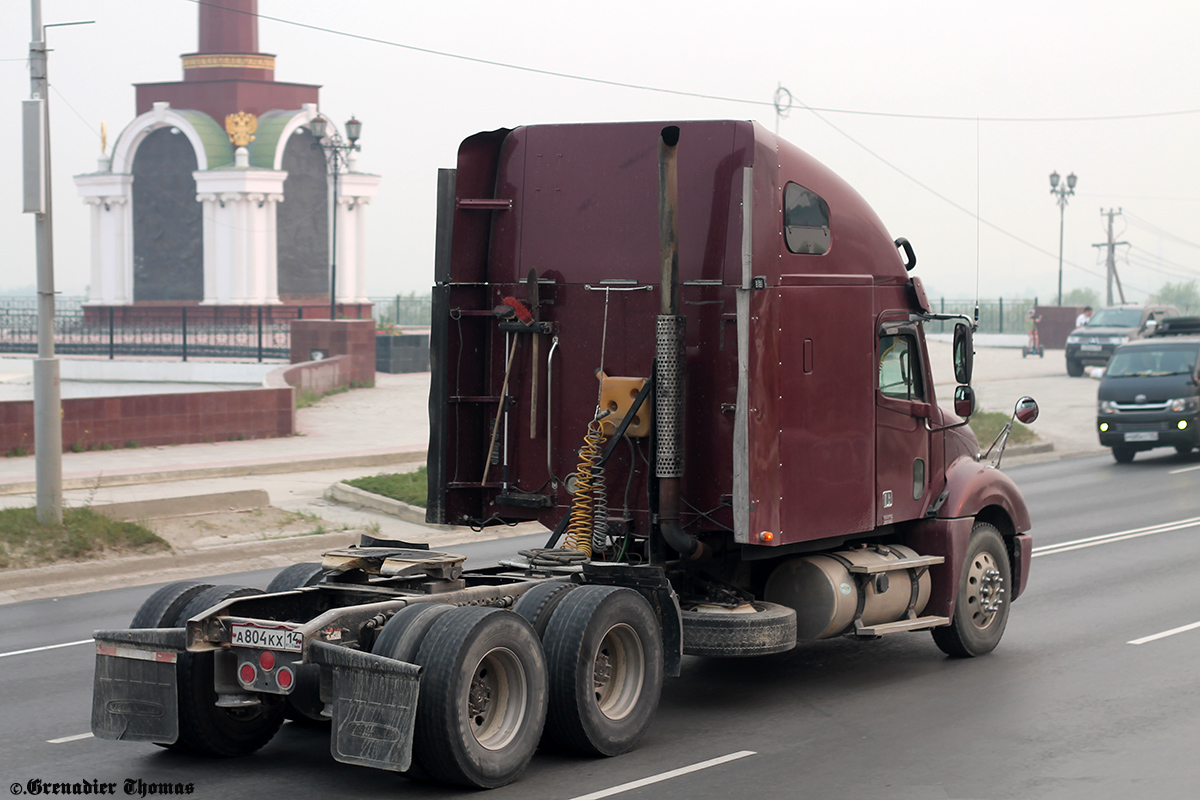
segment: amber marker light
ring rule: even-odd
[[[773,542],[774,536],[773,532],[768,531],[764,531],[760,533],[760,540],[765,543]]]

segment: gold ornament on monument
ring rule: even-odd
[[[243,147],[255,140],[254,134],[257,129],[257,119],[255,115],[247,112],[239,112],[225,116],[225,129],[234,147]]]

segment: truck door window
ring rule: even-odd
[[[817,194],[795,183],[790,182],[786,184],[784,196],[784,219],[786,244],[790,252],[798,254],[810,254],[821,255],[828,251],[830,244],[830,217],[828,204]]]
[[[917,343],[915,337],[911,334],[900,333],[880,336],[879,377],[879,390],[886,397],[910,401],[923,401],[924,397]]]

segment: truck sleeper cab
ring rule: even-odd
[[[474,786],[498,786],[520,775],[542,735],[573,752],[612,756],[636,746],[654,713],[663,677],[677,674],[682,656],[747,656],[786,651],[800,641],[930,630],[939,649],[958,656],[982,655],[996,647],[1030,570],[1030,520],[1019,490],[1004,474],[982,460],[970,429],[972,321],[933,314],[917,277],[912,245],[891,238],[864,199],[823,165],[753,122],[710,121],[536,126],[476,134],[461,143],[457,169],[441,171],[431,356],[428,522],[478,526],[537,519],[552,531],[544,548],[515,555],[493,570],[463,570],[453,556],[393,543],[328,553],[321,565],[298,565],[263,596],[242,596],[181,585],[148,602],[131,630],[99,632],[93,726],[98,736],[147,740],[225,754],[254,750],[269,739],[285,711],[332,719],[332,752],[338,760]],[[952,409],[938,406],[924,326],[934,318],[952,322],[956,390]],[[132,681],[136,670],[153,671],[152,680]]]

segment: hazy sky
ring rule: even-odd
[[[375,42],[260,18],[260,50],[277,55],[276,80],[321,85],[321,110],[340,123],[354,114],[365,123],[358,168],[382,175],[381,194],[368,209],[368,295],[427,290],[432,274],[436,169],[453,166],[459,141],[477,131],[535,123],[626,120],[755,119],[774,129],[773,93],[782,83],[800,106],[779,122],[780,133],[842,175],[872,204],[893,236],[906,236],[916,248],[919,273],[935,297],[965,298],[980,295],[1056,299],[1060,216],[1047,179],[1052,171],[1080,176],[1065,217],[1064,290],[1091,286],[1103,295],[1103,209],[1124,208],[1116,224],[1119,270],[1130,300],[1141,300],[1165,283],[1200,277],[1200,6],[1175,0],[954,2],[658,2],[614,0],[605,3],[361,0],[353,3],[259,0],[260,15],[379,40]],[[134,83],[181,80],[180,55],[197,49],[197,4],[188,0],[42,0],[45,23],[95,20],[95,24],[49,30],[57,289],[81,295],[88,282],[88,215],[70,178],[96,169],[101,121],[108,123],[109,147],[134,114]],[[0,131],[0,231],[7,250],[0,264],[0,294],[36,284],[33,216],[21,214],[19,101],[28,97],[29,2],[5,0],[5,24],[0,31],[0,91],[9,110]],[[423,52],[415,48],[552,72],[725,99],[708,99],[557,77]]]

